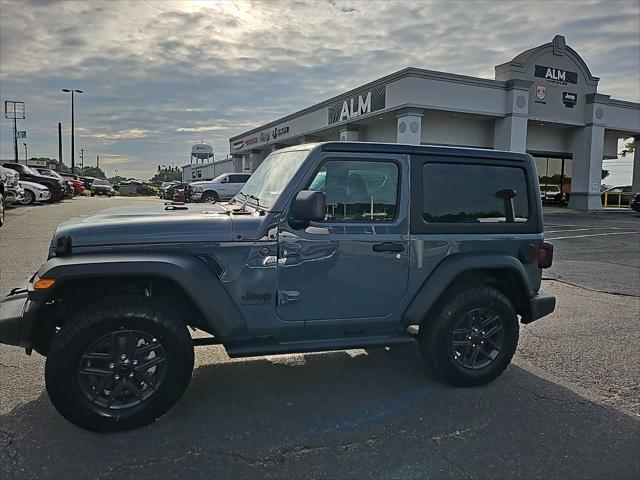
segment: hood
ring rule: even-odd
[[[165,205],[158,204],[135,208],[124,207],[118,208],[110,208],[93,215],[74,218],[60,225],[52,240],[52,246],[57,245],[58,237],[69,236],[73,247],[132,245],[231,241],[233,237],[232,219],[225,208],[219,205],[203,205],[196,207],[190,206],[184,210],[165,210]]]

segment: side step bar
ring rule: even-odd
[[[329,351],[380,346],[380,347],[414,343],[416,340],[416,336],[408,333],[391,336],[375,336],[329,339],[320,339],[258,343],[254,341],[231,343],[224,344],[227,353],[231,358],[254,356]]]

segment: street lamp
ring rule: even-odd
[[[115,175],[117,181],[118,173],[118,169],[114,169],[115,171]]]
[[[23,143],[24,148],[25,152],[25,165],[26,165],[28,160],[26,159],[28,158],[27,153],[27,144],[25,143]]]
[[[64,88],[66,89],[62,89],[62,92],[71,93],[71,166],[72,174],[76,173],[75,172],[75,162],[74,141],[74,93],[79,93],[81,94],[85,92],[77,89],[68,89]]]

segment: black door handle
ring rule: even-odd
[[[374,244],[372,248],[374,252],[403,252],[405,249],[404,245],[400,243],[386,242],[382,242],[384,243]]]

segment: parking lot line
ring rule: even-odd
[[[640,234],[640,231],[628,231],[626,232],[612,232],[592,234],[580,235],[549,238],[545,240],[560,240],[574,238],[580,238],[611,235],[635,234]]]
[[[586,231],[593,230],[604,230],[602,229],[611,230],[621,230],[624,228],[622,227],[591,227],[587,228],[581,228],[571,229],[555,230],[545,231],[545,233],[549,233],[570,232]]]

